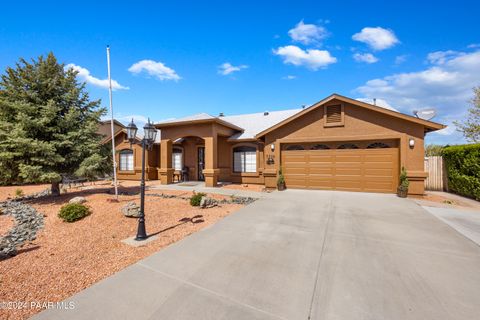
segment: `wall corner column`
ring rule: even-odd
[[[203,172],[205,179],[205,187],[216,187],[218,182],[218,178],[220,171],[217,164],[218,151],[217,147],[218,141],[216,134],[211,137],[204,137],[205,145],[205,168]]]
[[[173,183],[173,174],[174,170],[172,167],[172,141],[169,139],[161,139],[160,155],[161,165],[159,171],[160,179],[162,184],[169,184]]]

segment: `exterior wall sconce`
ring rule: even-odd
[[[409,147],[413,149],[415,145],[415,140],[412,138],[410,138],[409,141]]]
[[[272,143],[270,146],[272,152],[274,152],[275,148],[275,144]]]
[[[272,165],[270,164],[274,164],[274,155],[268,155],[267,160],[267,164]]]

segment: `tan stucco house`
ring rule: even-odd
[[[410,182],[409,194],[423,194],[426,175],[424,168],[424,138],[426,133],[444,128],[444,125],[362,102],[336,94],[332,95],[306,108],[230,116],[226,115],[213,116],[203,113],[183,118],[156,123],[156,128],[160,130],[159,140],[148,153],[147,172],[148,179],[160,179],[162,184],[170,184],[182,169],[187,170],[189,180],[204,180],[207,186],[216,186],[218,182],[261,184],[269,188],[275,188],[278,173],[281,168],[288,188],[321,189],[394,193],[397,189],[401,166],[406,168]],[[138,179],[140,175],[141,153],[136,145],[131,150],[124,128],[115,135],[117,145],[118,177],[122,179]]]

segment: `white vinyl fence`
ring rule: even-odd
[[[429,174],[425,182],[425,190],[431,190],[442,191],[447,189],[447,182],[444,165],[443,158],[440,156],[431,156],[429,157],[425,157],[424,163],[425,171]]]

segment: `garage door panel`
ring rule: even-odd
[[[364,149],[298,150],[292,151],[288,150],[282,151],[281,159],[286,181],[287,187],[292,188],[300,188],[374,192],[395,192],[398,183],[399,163],[398,148],[390,148],[386,149]]]
[[[360,177],[362,174],[362,169],[357,167],[358,168],[352,167],[350,168],[346,167],[342,167],[338,168],[338,166],[335,171],[335,175],[338,176],[356,176]]]
[[[310,167],[308,173],[309,174],[312,176],[313,175],[319,175],[328,176],[330,177],[334,175],[334,168],[330,167]]]
[[[308,183],[308,187],[314,189],[330,189],[334,188],[334,181],[330,178],[312,176],[314,177],[310,177]]]
[[[331,163],[333,160],[334,162],[335,156],[333,155],[322,155],[310,154],[308,160],[311,163]]]
[[[394,173],[392,168],[376,168],[372,169],[368,168],[365,168],[364,173],[365,176],[369,177],[373,177],[380,176],[385,177],[389,179],[392,177]]]
[[[297,167],[299,168],[286,167],[284,171],[284,175],[288,175],[295,174],[303,175],[307,174],[307,172],[305,168]]]
[[[355,155],[351,154],[353,155],[338,155],[335,157],[335,161],[338,163],[360,163],[362,160],[362,156],[360,155]],[[317,150],[320,151],[321,153],[321,150]]]

